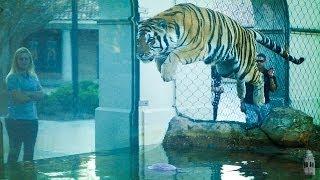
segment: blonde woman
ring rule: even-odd
[[[44,93],[43,92],[37,76],[34,70],[34,65],[32,55],[28,49],[24,47],[21,47],[15,52],[11,67],[11,69],[6,78],[7,89],[9,94],[8,111],[8,117],[6,118],[5,125],[8,133],[9,139],[9,148],[8,163],[12,163],[17,162],[21,148],[22,144],[24,145],[24,150],[23,161],[33,161],[34,148],[38,131],[38,119],[36,106],[36,102],[44,97]]]

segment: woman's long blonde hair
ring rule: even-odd
[[[12,61],[11,68],[7,76],[6,77],[6,83],[7,81],[9,76],[13,74],[19,73],[18,63],[17,62],[21,55],[21,54],[25,53],[28,54],[29,58],[30,58],[30,62],[27,71],[28,75],[32,76],[36,78],[38,78],[35,72],[35,68],[32,55],[30,51],[25,47],[19,47],[21,48],[17,49],[15,53]]]

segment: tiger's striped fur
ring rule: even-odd
[[[295,64],[299,64],[303,62],[303,58],[297,59],[288,54],[285,50],[258,31],[244,28],[234,20],[219,12],[204,8],[189,3],[187,4],[179,4],[167,10],[160,13],[152,18],[140,22],[138,29],[138,43],[137,57],[144,62],[155,60],[158,68],[164,81],[172,81],[174,78],[178,63],[187,64],[197,61],[204,61],[205,64],[209,64],[213,66],[217,69],[218,73],[225,77],[235,78],[237,81],[237,90],[239,98],[242,100],[245,95],[245,82],[251,82],[255,87],[254,96],[254,103],[259,105],[264,103],[263,78],[262,74],[258,69],[255,61],[256,53],[256,42],[257,42]]]

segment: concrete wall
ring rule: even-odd
[[[84,30],[79,30],[78,35],[78,39],[79,57],[78,61],[79,61],[79,81],[88,80],[93,80],[97,79],[98,68],[97,64],[98,42],[98,30],[92,29],[93,30],[88,29],[88,30],[82,29]],[[62,79],[65,81],[72,81],[72,72],[71,43],[70,30],[66,29],[67,30],[62,30]]]
[[[97,46],[99,41],[98,40],[98,30],[80,30],[78,34],[79,34],[79,42],[78,40],[79,48],[79,79],[82,80],[93,80],[97,79],[97,70],[98,72],[97,65],[97,55],[98,51]]]
[[[302,1],[288,0],[290,20],[290,24],[292,29],[290,37],[290,50],[291,54],[297,57],[305,57],[306,61],[302,64],[298,66],[290,64],[290,98],[292,102],[292,107],[302,110],[313,117],[316,124],[320,124],[320,92],[319,83],[320,53],[319,49],[320,45],[320,5],[318,1],[310,1],[304,0]],[[308,32],[302,32],[306,30],[312,30]]]

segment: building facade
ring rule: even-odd
[[[37,73],[38,73],[45,86],[48,85],[48,86],[63,82],[68,82],[72,80],[72,75],[71,40],[71,28],[72,24],[71,19],[71,11],[66,10],[67,13],[56,16],[54,20],[50,21],[46,27],[30,35],[24,40],[23,45],[29,48],[32,52]],[[99,9],[96,1],[88,1],[86,0],[79,4],[78,15],[79,20],[78,23],[78,43],[79,53],[78,57],[79,65],[79,81],[86,80],[96,80],[98,77],[98,31],[97,22]]]

